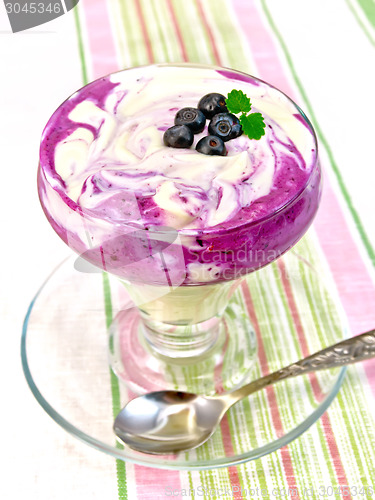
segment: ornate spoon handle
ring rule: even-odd
[[[228,394],[222,396],[229,396],[232,404],[242,398],[278,381],[304,374],[338,366],[347,365],[375,357],[375,329],[366,333],[356,336],[333,345],[315,353],[288,366],[250,383]]]

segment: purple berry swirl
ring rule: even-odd
[[[46,125],[41,140],[38,179],[39,196],[45,213],[55,231],[72,249],[97,266],[130,281],[141,283],[194,285],[235,279],[268,264],[293,246],[307,230],[318,208],[321,190],[321,180],[315,133],[304,113],[283,93],[262,81],[243,73],[211,67],[183,64],[179,65],[155,65],[125,70],[97,80],[77,91],[56,110]],[[195,149],[197,143],[208,135],[209,118],[202,131],[194,132],[194,143],[189,147],[180,148],[166,147],[162,136],[174,123],[176,114],[183,108],[196,108],[203,95],[213,92],[226,96],[232,89],[240,89],[251,98],[252,110],[263,114],[266,134],[259,140],[251,140],[244,134],[225,142],[225,155],[203,154]]]

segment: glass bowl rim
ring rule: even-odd
[[[320,169],[319,161],[317,136],[314,128],[311,122],[302,109],[284,92],[273,85],[259,78],[239,70],[223,66],[196,63],[176,62],[165,62],[163,63],[158,63],[134,66],[109,73],[98,78],[81,87],[70,95],[57,107],[48,120],[42,132],[42,139],[44,138],[47,128],[55,115],[71,98],[87,87],[96,82],[110,77],[119,73],[145,68],[158,67],[170,67],[199,68],[211,70],[218,72],[223,71],[227,71],[233,74],[252,78],[254,80],[275,90],[281,94],[293,105],[308,127],[313,139],[314,147],[314,154],[311,171],[305,183],[295,195],[283,205],[276,210],[257,219],[239,224],[226,228],[221,228],[220,224],[208,228],[184,229],[186,228],[176,229],[177,233],[182,236],[192,236],[202,238],[206,237],[226,235],[232,232],[250,228],[271,220],[275,218],[292,206],[301,198],[308,187],[311,179],[318,169]],[[112,227],[142,230],[148,230],[139,222],[122,222],[105,220],[91,210],[82,207],[66,195],[64,195],[49,182],[41,165],[42,140],[41,139],[39,153],[38,180],[39,185],[41,175],[49,187],[55,191],[67,207],[81,214],[84,218],[89,220],[99,226],[107,226],[108,224]],[[167,234],[169,231],[158,231],[160,235]],[[42,206],[45,211],[40,194],[39,189],[39,196]]]

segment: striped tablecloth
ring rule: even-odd
[[[325,175],[324,195],[313,230],[313,237],[336,285],[353,335],[375,327],[375,167],[374,163],[375,71],[375,8],[372,0],[317,0],[313,2],[262,0],[81,0],[78,7],[62,17],[43,26],[18,34],[10,33],[5,18],[0,21],[0,52],[3,69],[0,98],[2,102],[1,128],[3,181],[1,218],[5,267],[1,270],[1,309],[4,329],[1,340],[2,392],[7,402],[0,415],[6,430],[0,449],[5,458],[1,464],[0,499],[115,499],[194,498],[263,498],[284,497],[305,498],[370,498],[375,496],[375,361],[370,361],[350,368],[338,396],[324,415],[312,428],[291,444],[263,458],[234,467],[194,472],[160,470],[117,461],[86,446],[61,430],[34,401],[23,378],[18,351],[21,323],[29,301],[43,279],[67,251],[49,227],[38,204],[35,182],[39,138],[43,126],[51,113],[65,97],[84,84],[107,73],[131,66],[168,61],[183,61],[216,64],[242,70],[271,83],[292,97],[306,112],[316,129],[320,146],[320,156]]]

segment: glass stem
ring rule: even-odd
[[[215,316],[207,320],[200,323],[180,325],[166,323],[154,320],[146,314],[141,312],[140,334],[142,335],[153,351],[165,357],[178,358],[184,358],[201,356],[215,345],[219,337],[220,331],[221,315]]]

